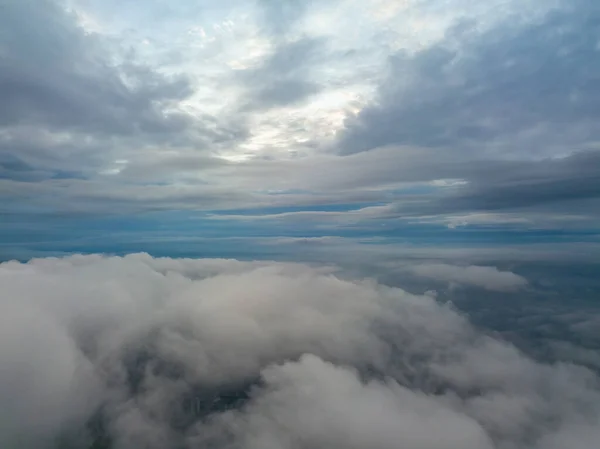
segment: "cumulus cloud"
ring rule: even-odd
[[[600,393],[597,377],[583,368],[567,364],[545,365],[533,361],[508,344],[475,330],[465,317],[430,296],[418,296],[368,280],[346,280],[334,275],[332,269],[299,264],[154,258],[142,253],[124,257],[78,256],[30,260],[27,264],[8,262],[0,265],[0,315],[2,319],[0,353],[0,399],[4,405],[0,443],[2,447],[45,448],[65,447],[88,448],[93,441],[106,447],[257,448],[390,448],[395,447],[477,449],[500,448],[583,448],[599,437]]]
[[[425,264],[412,267],[410,271],[419,276],[440,281],[475,286],[491,290],[504,291],[516,290],[527,286],[527,280],[523,277],[509,271],[500,271],[497,267],[481,266],[463,266],[444,264]]]

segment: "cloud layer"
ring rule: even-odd
[[[288,225],[278,237],[344,236],[344,230],[370,236],[402,234],[418,224],[448,242],[463,228],[496,231],[491,238],[512,243],[534,231],[548,243],[547,230],[562,234],[571,243],[597,241],[600,162],[597,131],[599,6],[591,0],[516,1],[490,0],[478,6],[467,0],[268,1],[248,2],[229,0],[122,2],[91,0],[8,0],[0,20],[0,92],[5,106],[0,112],[0,213],[9,218],[0,223],[2,234],[12,233],[8,253],[43,251],[37,243],[35,223],[57,219],[57,228],[86,234],[79,220],[89,220],[101,228],[99,217],[131,217],[160,212],[163,225],[180,211],[190,212],[203,230],[219,219],[226,236],[273,234]],[[448,236],[439,231],[448,225]]]
[[[142,253],[125,257],[79,256],[31,260],[27,265],[11,261],[0,265],[1,300],[0,399],[3,404],[1,446],[30,448],[89,447],[90,439],[117,449],[129,447],[304,448],[322,447],[381,448],[405,447],[450,449],[587,448],[599,438],[600,392],[597,377],[586,369],[568,364],[546,365],[533,361],[510,345],[473,328],[462,314],[428,296],[418,296],[368,280],[343,280],[330,268],[293,264],[226,260],[156,259]]]
[[[491,290],[502,291],[513,291],[527,286],[527,280],[521,276],[515,274],[511,272],[501,271],[495,267],[475,266],[462,266],[443,264],[425,264],[412,267],[411,271],[415,274],[419,276],[431,279],[453,283],[477,286]]]

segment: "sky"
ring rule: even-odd
[[[555,252],[595,260],[599,258],[600,165],[599,138],[600,8],[595,1],[438,0],[196,1],[5,0],[2,4],[0,44],[0,258],[25,260],[33,256],[102,252],[120,254],[141,251],[167,256],[225,256],[243,258],[295,258],[300,253],[354,251],[407,252],[440,248],[493,253],[510,246],[539,258],[553,258]]]
[[[600,2],[587,0],[0,0],[0,448],[22,449],[591,449],[600,437]]]

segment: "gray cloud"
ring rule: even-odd
[[[284,35],[289,32],[295,23],[302,17],[310,2],[311,1],[293,0],[257,0],[260,6],[264,16],[264,27],[271,33],[276,36]]]
[[[320,70],[341,54],[330,37],[307,35],[278,38],[269,35],[270,51],[258,64],[229,75],[243,91],[227,121],[197,110],[193,117],[177,109],[177,103],[193,92],[189,79],[167,77],[123,57],[123,49],[108,45],[106,37],[90,33],[77,24],[77,16],[46,0],[36,6],[31,1],[9,4],[3,17],[1,77],[9,106],[1,110],[5,133],[0,134],[0,173],[7,191],[57,209],[146,210],[189,208],[208,209],[354,202],[386,202],[381,220],[488,212],[525,214],[520,223],[551,221],[560,216],[575,216],[580,224],[596,219],[600,160],[594,147],[594,122],[596,31],[593,19],[599,10],[592,2],[577,1],[534,19],[510,23],[503,21],[482,31],[477,22],[459,23],[447,31],[447,40],[413,53],[398,53],[390,59],[388,75],[379,89],[378,100],[347,121],[336,145],[342,154],[313,153],[302,158],[257,157],[240,163],[228,163],[209,154],[235,145],[256,134],[261,142],[260,130],[246,131],[251,116],[275,107],[298,105],[325,88],[322,80]],[[278,6],[267,2],[264,14],[286,15],[290,20],[300,18],[304,7],[293,2]],[[464,184],[407,194],[403,189],[442,180],[463,180]],[[311,192],[282,196],[263,194],[275,189],[307,190]],[[270,132],[283,125],[272,117],[265,122]],[[38,187],[22,185],[37,181]]]
[[[461,167],[455,167],[452,175],[467,182],[422,199],[406,206],[399,205],[399,211],[424,215],[480,211],[520,212],[525,216],[538,214],[547,215],[549,220],[555,215],[566,217],[570,214],[594,220],[596,208],[600,194],[600,151],[588,151],[575,153],[563,158],[552,158],[530,161],[483,161],[463,162]],[[444,174],[444,167],[439,167],[440,176]],[[431,166],[427,170],[436,171]]]
[[[380,88],[377,103],[366,108],[354,119],[349,119],[339,142],[340,151],[346,153],[367,150],[385,144],[412,144],[436,147],[451,147],[456,150],[478,153],[518,155],[525,151],[531,155],[561,154],[593,144],[597,138],[595,123],[598,117],[596,107],[600,91],[594,73],[598,73],[598,4],[588,1],[563,2],[561,7],[549,11],[542,19],[529,22],[503,22],[490,30],[479,32],[477,21],[450,28],[443,42],[413,54],[399,52],[390,58],[387,78]]]
[[[86,33],[76,22],[75,17],[67,12],[56,2],[49,0],[38,2],[27,0],[22,2],[10,2],[4,7],[0,25],[3,29],[0,44],[4,54],[0,63],[0,89],[4,104],[0,118],[1,125],[40,125],[63,130],[77,130],[118,134],[140,131],[147,132],[181,131],[186,126],[186,117],[180,114],[165,116],[162,109],[171,102],[184,98],[191,93],[191,87],[185,78],[169,79],[141,66],[129,62],[118,64],[96,35]]]
[[[193,146],[197,150],[205,150],[208,142],[216,146],[241,139],[245,133],[243,123],[234,118],[219,120],[209,114],[198,112],[193,115],[181,108],[179,102],[188,98],[195,90],[191,77],[176,72],[169,74],[139,62],[142,58],[118,39],[85,30],[76,12],[64,9],[65,5],[54,0],[26,1],[21,2],[11,1],[4,6],[0,26],[4,30],[0,36],[0,94],[4,101],[0,112],[0,178],[22,181],[41,181],[49,179],[91,178],[116,160],[125,160],[146,153],[149,147],[176,148]]]
[[[311,71],[320,63],[324,62],[324,41],[317,39],[301,38],[301,39],[289,42],[279,42],[273,50],[258,67],[241,71],[240,79],[248,86],[248,103],[244,108],[258,109],[289,105],[299,102],[320,91],[321,87],[311,79]]]
[[[156,259],[141,254],[124,257],[79,256],[33,260],[26,264],[11,262],[0,265],[2,334],[0,349],[0,396],[5,407],[1,443],[28,448],[53,447],[58,435],[79,447],[88,447],[83,419],[88,418],[87,438],[108,438],[112,447],[200,447],[371,447],[476,448],[582,448],[598,435],[600,392],[596,376],[582,368],[570,365],[544,365],[531,360],[510,345],[476,331],[463,316],[429,296],[417,296],[367,280],[346,280],[332,275],[332,269],[301,265],[221,260]]]

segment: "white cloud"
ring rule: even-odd
[[[463,266],[444,264],[424,264],[411,267],[411,271],[418,276],[445,282],[452,282],[485,288],[490,290],[505,291],[515,290],[526,287],[528,283],[525,278],[509,271],[500,271],[497,267],[483,266]]]
[[[139,254],[124,257],[78,256],[32,260],[26,264],[10,262],[0,265],[0,330],[0,400],[4,405],[0,443],[1,447],[45,448],[58,432],[76,428],[102,404],[102,415],[115,447],[180,447],[277,448],[281,449],[306,447],[462,449],[582,447],[599,437],[600,397],[597,378],[585,369],[566,365],[547,366],[534,362],[509,345],[479,333],[454,309],[437,303],[431,295],[417,296],[367,280],[349,281],[334,276],[331,269],[296,264],[156,258]],[[192,394],[198,401],[205,419],[193,422],[182,405]],[[490,285],[505,288],[510,284],[501,276]],[[224,393],[232,390],[240,396],[235,401]]]
[[[220,425],[240,439],[242,447],[253,449],[267,447],[290,448],[300,443],[302,447],[369,448],[409,447],[419,449],[491,449],[494,445],[476,420],[458,412],[448,405],[429,396],[411,391],[392,381],[363,383],[356,372],[350,368],[338,367],[307,354],[298,361],[271,367],[262,372],[266,387],[245,411],[226,414],[218,419]],[[205,429],[199,425],[198,438],[202,442]]]

